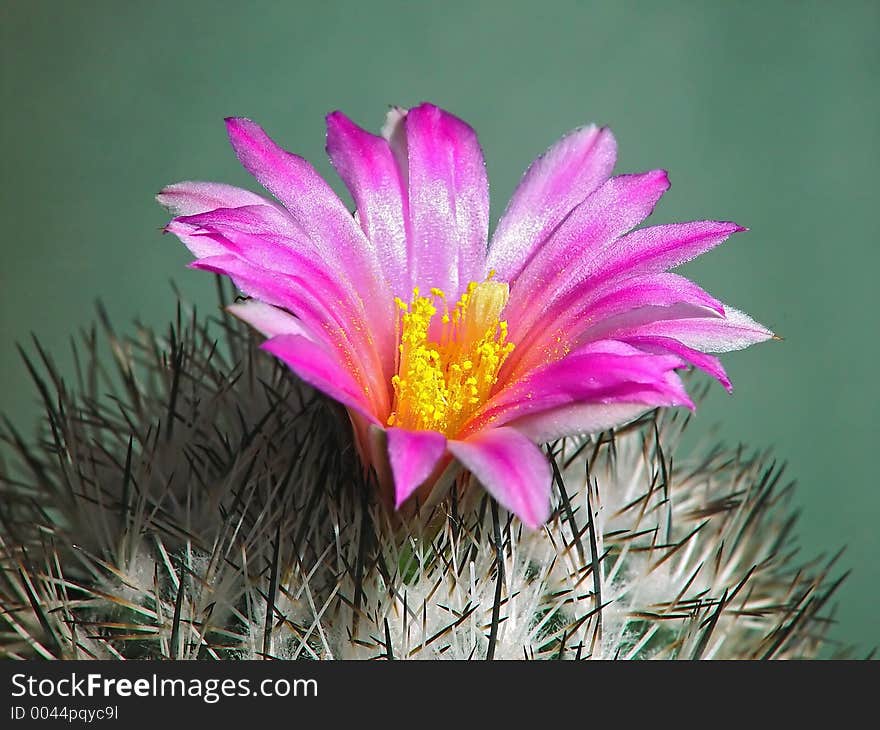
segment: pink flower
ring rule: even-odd
[[[226,274],[250,300],[229,309],[269,338],[263,345],[305,381],[348,408],[363,463],[374,465],[399,507],[417,488],[430,489],[447,465],[463,465],[503,505],[533,528],[543,524],[550,510],[551,469],[539,445],[563,436],[609,429],[658,406],[693,406],[676,371],[691,364],[731,387],[719,360],[708,353],[740,349],[774,335],[738,310],[727,307],[690,281],[667,270],[700,255],[742,228],[730,222],[702,221],[638,228],[670,185],[663,170],[611,177],[617,147],[610,130],[593,126],[576,129],[556,143],[527,170],[489,242],[488,233],[489,195],[483,156],[474,131],[460,119],[430,104],[408,109],[392,109],[380,137],[365,131],[338,111],[327,116],[327,152],[357,206],[354,216],[307,161],[278,147],[256,123],[239,117],[226,120],[230,141],[241,163],[279,202],[222,183],[184,182],[164,188],[157,199],[176,216],[165,229],[177,235],[196,257],[191,267]]]

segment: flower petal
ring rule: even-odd
[[[545,454],[524,435],[511,428],[494,428],[473,435],[465,440],[448,441],[449,450],[480,482],[484,487],[501,505],[515,514],[530,528],[537,529],[548,519],[550,512],[551,468]]]
[[[346,307],[344,292],[315,262],[294,251],[276,247],[265,237],[240,235],[227,231],[229,238],[216,232],[188,225],[175,220],[170,223],[167,230],[176,234],[200,258],[189,267],[230,276],[242,292],[288,310],[310,322],[309,327],[319,332],[340,328],[355,335],[364,328],[357,325],[364,319],[363,314]],[[359,349],[358,356],[368,362],[375,360],[368,342],[360,338],[353,345]]]
[[[690,280],[674,273],[662,273],[630,278],[617,282],[611,291],[599,287],[596,293],[581,294],[575,302],[562,313],[561,326],[575,335],[572,339],[576,341],[578,330],[584,326],[581,322],[602,321],[642,307],[670,307],[681,303],[708,310],[707,315],[724,315],[724,305]],[[558,311],[555,306],[551,311]]]
[[[648,336],[627,337],[624,341],[643,350],[660,354],[673,354],[678,356],[717,379],[728,392],[732,392],[732,385],[719,359],[715,357],[685,346],[677,340],[668,337]]]
[[[232,254],[262,269],[306,278],[325,288],[330,302],[363,319],[365,312],[362,302],[334,273],[321,258],[309,240],[293,221],[265,206],[247,206],[233,209],[218,209],[197,215],[174,218],[164,229],[176,235],[198,256]]]
[[[349,287],[339,283],[334,275],[322,261],[306,236],[285,212],[269,206],[246,206],[232,209],[218,209],[192,216],[177,217],[165,229],[177,235],[197,257],[212,257],[211,263],[193,265],[237,277],[236,282],[247,295],[259,297],[258,291],[265,291],[269,303],[286,308],[303,319],[310,331],[325,339],[331,333],[342,357],[355,358],[363,375],[371,381],[376,392],[387,389],[388,376],[384,369],[393,367],[393,353],[380,351],[370,329],[363,324],[369,319],[360,298]],[[240,260],[240,264],[231,264],[223,257],[230,255]]]
[[[334,321],[332,315],[308,287],[308,282],[297,277],[263,269],[234,255],[216,255],[199,259],[190,264],[190,268],[225,275],[231,278],[239,290],[245,294],[267,303],[296,313],[310,331],[325,338],[328,343],[340,347],[340,354],[347,350],[342,332],[338,333],[339,337],[330,335],[331,330],[339,329],[326,326]]]
[[[609,177],[615,164],[617,148],[615,140],[609,129],[589,126],[572,131],[563,137],[531,164],[513,194],[505,212],[498,223],[489,248],[487,267],[494,270],[501,281],[512,281],[517,277],[528,260],[568,214]]]
[[[387,428],[388,455],[393,474],[395,487],[395,506],[399,508],[430,475],[446,451],[446,437],[434,431],[411,431],[398,428]]]
[[[337,111],[327,115],[327,151],[332,163],[353,197],[357,211],[357,218],[366,236],[375,246],[393,295],[408,301],[412,293],[412,285],[407,268],[408,259],[406,222],[408,218],[408,205],[405,181],[389,144],[384,138],[367,132],[349,119],[341,112]]]
[[[601,251],[644,220],[652,211],[657,202],[670,185],[665,170],[655,170],[648,173],[616,176],[607,181],[574,210],[560,225],[544,245],[537,251],[511,286],[510,302],[506,311],[512,339],[515,343],[541,318],[542,307],[534,307],[536,301],[550,304],[577,286],[579,279]]]
[[[259,260],[264,267],[269,269],[297,271],[297,261],[308,261],[312,270],[318,265],[316,252],[306,236],[288,216],[273,207],[260,205],[231,208],[220,208],[193,215],[174,218],[166,226],[164,231],[178,236],[196,256],[214,255],[236,251],[243,257],[253,261]]]
[[[581,403],[558,407],[512,420],[507,425],[523,434],[533,441],[540,443],[546,443],[568,436],[583,434],[596,434],[628,423],[655,407],[641,403]]]
[[[748,230],[734,223],[722,221],[694,221],[685,223],[668,224],[648,227],[633,231],[620,239],[615,246],[606,249],[594,264],[589,281],[606,280],[616,276],[660,272],[679,266],[717,246],[734,233]]]
[[[554,361],[518,380],[510,381],[483,406],[466,426],[463,433],[468,434],[486,427],[506,425],[525,417],[557,409],[586,404],[606,405],[613,404],[639,404],[645,408],[659,406],[694,406],[674,370],[685,365],[678,356],[648,354],[624,343],[612,339],[589,343],[559,360]],[[575,433],[588,432],[580,429]]]
[[[323,345],[322,349],[340,365],[354,382],[360,383],[359,390],[370,392],[373,413],[386,415],[390,407],[388,384],[383,378],[380,369],[373,365],[377,357],[370,352],[373,346],[351,341],[359,329],[364,330],[364,324],[340,320],[340,310],[331,311],[323,304],[321,294],[316,295],[314,287],[320,282],[308,277],[301,277],[263,269],[233,255],[205,257],[194,262],[189,267],[228,275],[241,291],[266,303],[295,313],[315,341]]]
[[[259,269],[277,273],[292,280],[305,283],[312,295],[323,304],[331,321],[337,321],[361,340],[367,340],[364,328],[355,326],[367,319],[367,314],[359,297],[345,283],[340,283],[318,254],[307,237],[285,213],[268,206],[246,206],[232,209],[218,209],[197,215],[174,218],[164,230],[178,236],[197,257],[233,255]]]
[[[680,304],[691,305],[696,308],[704,308],[720,315],[724,312],[723,304],[685,277],[669,272],[614,280],[598,287],[572,291],[546,308],[542,317],[526,336],[522,336],[506,364],[502,378],[518,378],[546,361],[548,353],[558,351],[560,346],[573,347],[587,340],[580,333],[619,315],[645,307],[669,307]]]
[[[425,289],[438,287],[455,300],[469,282],[481,280],[485,269],[489,209],[488,184],[482,152],[473,129],[456,117],[430,104],[424,104],[409,110],[404,121],[408,159],[409,207],[411,234],[409,263],[413,283]]]
[[[315,342],[316,338],[308,329],[299,318],[279,308],[255,299],[237,302],[226,307],[227,311],[246,323],[265,336],[269,338],[284,334],[300,335]]]
[[[197,214],[220,208],[234,208],[242,206],[262,205],[273,206],[271,202],[256,193],[230,185],[220,183],[193,181],[184,181],[164,187],[156,197],[158,202],[176,216]]]
[[[726,305],[724,317],[703,317],[693,308],[659,308],[655,310],[647,307],[586,330],[585,334],[604,338],[629,339],[633,337],[654,336],[671,338],[694,350],[719,353],[742,349],[754,344],[774,338],[774,333],[744,313]]]
[[[319,345],[300,335],[286,334],[277,336],[263,343],[261,348],[271,353],[283,361],[304,381],[340,403],[361,413],[372,423],[379,423],[363,390],[354,379],[348,370],[341,366],[335,358]]]
[[[307,161],[278,147],[260,126],[250,120],[242,118],[228,118],[227,129],[231,143],[242,165],[285,206],[298,225],[305,231],[321,258],[333,268],[340,282],[349,282],[370,309],[373,332],[385,345],[383,352],[391,351],[393,335],[393,303],[376,252],[343,203]]]

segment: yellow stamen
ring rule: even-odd
[[[453,437],[470,417],[489,397],[503,363],[515,346],[507,341],[508,323],[499,319],[509,295],[508,284],[492,281],[490,277],[486,282],[469,284],[466,291],[450,311],[443,291],[432,287],[429,297],[421,296],[418,288],[414,289],[412,302],[408,305],[399,299],[395,300],[400,313],[397,327],[400,339],[397,373],[392,379],[395,403],[387,425],[417,430],[434,430]],[[438,311],[438,302],[442,304],[443,311],[432,332],[432,322]]]

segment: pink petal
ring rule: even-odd
[[[267,268],[297,273],[299,262],[309,262],[310,269],[316,269],[320,265],[315,251],[305,234],[297,229],[296,224],[281,213],[268,206],[244,206],[230,209],[222,208],[190,216],[183,216],[172,219],[165,228],[165,232],[175,234],[198,257],[234,252]],[[327,278],[326,267],[321,267]]]
[[[261,347],[281,359],[304,381],[340,403],[361,413],[372,423],[379,422],[364,391],[353,378],[349,371],[324,349],[317,344],[299,335],[288,334],[277,336],[263,343]]]
[[[615,289],[631,288],[633,296],[627,307],[634,309],[638,303],[638,291],[630,286],[631,282],[654,282],[660,286],[645,291],[644,306],[670,306],[676,303],[677,291],[682,293],[677,301],[707,306],[723,314],[723,305],[694,285],[676,275],[658,273],[680,264],[719,244],[730,234],[745,229],[733,223],[710,221],[698,221],[689,223],[664,225],[636,230],[605,247],[578,267],[580,272],[567,283],[565,291],[543,307],[540,319],[533,315],[512,331],[519,347],[505,365],[506,371],[521,373],[541,357],[551,339],[578,343],[577,333],[587,324],[600,327],[598,337],[603,337],[610,329],[602,327],[602,320],[624,311],[618,306],[608,309],[600,304],[598,311],[592,307],[598,296]],[[670,318],[658,309],[652,319]],[[664,297],[664,279],[672,285]],[[613,299],[605,305],[615,304]],[[625,304],[621,298],[616,303]]]
[[[585,332],[596,337],[626,339],[634,337],[655,336],[671,338],[677,340],[687,347],[703,352],[726,352],[745,348],[749,346],[776,337],[771,331],[744,313],[727,305],[724,318],[699,316],[694,310],[678,317],[674,307],[667,311],[660,309],[655,312],[647,311],[637,311],[608,322]]]
[[[490,425],[497,426],[508,424],[522,418],[556,409],[591,403],[600,406],[623,403],[646,407],[683,405],[692,409],[693,404],[674,370],[683,366],[683,361],[677,356],[647,354],[630,345],[612,340],[590,343],[562,358],[534,371],[526,377],[507,383],[482,407],[466,427],[463,433],[470,433]]]
[[[351,193],[357,209],[357,218],[366,236],[375,246],[393,295],[409,301],[413,286],[407,268],[408,259],[406,221],[408,217],[408,204],[404,179],[390,146],[386,140],[362,129],[337,110],[327,116],[327,151],[333,165]]]
[[[475,434],[463,441],[449,441],[448,449],[480,482],[487,491],[504,507],[515,514],[530,528],[537,529],[548,519],[550,511],[551,470],[548,460],[541,450],[525,436],[511,428],[494,428]]]
[[[446,437],[434,431],[412,431],[396,428],[387,428],[388,455],[394,478],[395,490],[395,506],[399,508],[421,484],[426,481],[446,451]]]
[[[687,262],[722,243],[731,234],[748,230],[732,222],[716,221],[693,221],[693,222],[669,224],[643,228],[632,232],[620,239],[615,246],[606,249],[593,266],[590,280],[604,280],[623,275],[630,276],[637,273],[651,273],[668,270]]]
[[[241,163],[266,188],[282,202],[298,225],[305,231],[322,260],[333,268],[340,281],[349,282],[370,307],[373,331],[384,345],[383,352],[391,351],[394,319],[393,302],[376,252],[343,203],[307,161],[278,147],[259,125],[247,119],[228,118],[227,129],[231,143]]]
[[[333,272],[320,258],[308,239],[292,223],[285,229],[277,220],[267,219],[264,212],[271,209],[263,207],[244,207],[235,209],[220,209],[193,216],[175,218],[167,225],[165,230],[178,236],[196,256],[204,256],[232,254],[260,268],[296,277],[301,277],[314,281],[317,288],[323,289],[325,300],[336,306],[344,305],[345,311],[365,317],[364,305],[348,286],[340,282]]]
[[[304,325],[302,320],[277,307],[270,305],[258,300],[252,299],[246,301],[234,303],[226,307],[227,311],[248,324],[263,335],[269,338],[284,334],[300,335],[315,342],[315,337]]]
[[[309,327],[320,332],[338,327],[351,332],[362,357],[372,363],[375,358],[367,341],[356,337],[364,328],[357,325],[364,320],[364,314],[344,305],[345,296],[342,290],[311,260],[294,251],[275,248],[267,238],[238,235],[228,231],[229,238],[212,231],[191,227],[173,220],[166,229],[176,234],[200,259],[190,267],[231,276],[241,291],[277,306],[283,307],[308,320],[312,316]]]
[[[583,292],[571,309],[583,316],[587,316],[598,321],[644,306],[672,306],[679,303],[684,303],[709,309],[723,317],[724,305],[696,284],[684,277],[673,273],[661,273],[634,277],[617,281],[611,290],[607,287],[598,290],[601,295],[584,297]]]
[[[240,291],[247,295],[274,306],[283,308],[296,313],[310,331],[326,336],[330,329],[325,324],[333,322],[333,316],[320,301],[320,297],[314,297],[305,280],[278,272],[262,269],[234,255],[217,255],[203,258],[191,263],[190,268],[229,276]],[[345,351],[347,346],[342,331],[338,337],[328,337],[328,342],[333,342]]]
[[[452,298],[457,298],[470,281],[482,280],[485,268],[489,208],[488,185],[483,157],[475,132],[460,119],[430,104],[423,104],[410,110],[404,119],[408,159],[409,198],[411,233],[409,264],[413,283],[423,288],[436,287],[442,289]]]
[[[610,176],[616,160],[616,142],[609,129],[589,126],[574,131],[563,137],[532,163],[517,187],[494,233],[489,249],[487,268],[495,270],[500,280],[511,281],[517,277],[530,257],[567,215]]]
[[[526,265],[518,278],[512,283],[510,299],[506,312],[512,339],[516,343],[540,317],[542,308],[534,306],[536,302],[550,304],[576,286],[583,272],[600,252],[650,215],[656,203],[670,185],[665,171],[657,170],[639,175],[621,175],[608,180],[571,213]]]
[[[331,311],[321,301],[322,297],[315,294],[316,280],[262,269],[233,255],[207,257],[192,263],[191,268],[211,271],[229,276],[241,291],[266,303],[294,312],[312,338],[323,344],[322,348],[349,373],[352,380],[360,383],[360,391],[370,393],[373,413],[386,414],[390,406],[388,381],[384,379],[373,344],[352,339],[367,329],[362,322],[341,320],[340,310]]]
[[[165,229],[174,233],[199,257],[233,256],[244,263],[231,267],[222,259],[212,261],[208,266],[214,271],[236,272],[238,286],[251,296],[258,296],[259,277],[274,282],[270,303],[283,307],[304,318],[310,331],[319,333],[336,332],[335,344],[346,343],[344,351],[354,355],[376,386],[389,378],[394,362],[394,351],[379,351],[371,329],[362,324],[369,319],[363,303],[351,287],[339,283],[314,250],[308,238],[286,214],[269,206],[246,206],[233,209],[219,209],[198,215],[175,218]]]
[[[255,204],[233,207],[221,207],[190,215],[176,217],[172,221],[194,226],[234,231],[255,235],[265,235],[285,239],[285,244],[301,249],[306,248],[312,251],[316,250],[305,232],[281,205],[274,204]]]
[[[534,442],[546,443],[568,436],[580,434],[594,434],[626,424],[655,407],[641,403],[583,403],[557,407],[511,420],[507,425],[522,433]]]
[[[156,196],[157,201],[174,215],[192,215],[220,208],[233,208],[243,206],[262,205],[271,206],[275,204],[252,192],[230,185],[219,183],[192,181],[185,181],[167,186]]]
[[[715,357],[685,346],[677,340],[667,337],[644,336],[640,337],[629,337],[624,341],[646,351],[662,354],[674,354],[689,362],[696,367],[706,372],[719,381],[728,392],[732,392],[732,385],[719,359]]]
[[[309,295],[315,297],[326,309],[330,321],[337,321],[355,336],[364,335],[363,328],[355,326],[368,318],[365,307],[359,296],[346,283],[340,283],[333,273],[321,259],[309,240],[293,221],[283,213],[268,206],[247,206],[233,209],[219,209],[198,215],[174,218],[166,227],[166,231],[176,234],[196,256],[203,257],[231,254],[260,269],[277,273],[304,284],[309,290]]]
[[[719,314],[724,312],[723,304],[688,279],[673,273],[659,273],[612,280],[604,285],[574,290],[546,308],[541,318],[526,336],[522,336],[505,367],[503,377],[516,378],[538,366],[546,360],[546,353],[559,347],[559,343],[579,343],[581,332],[611,318],[633,310],[645,307],[668,307],[682,303],[709,309]]]

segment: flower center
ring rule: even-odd
[[[422,296],[418,288],[414,289],[411,304],[395,298],[399,313],[397,325],[400,343],[397,356],[397,374],[393,376],[394,402],[388,425],[415,430],[433,430],[453,437],[476,410],[488,399],[502,365],[515,346],[507,341],[507,322],[498,319],[510,295],[507,283],[490,281],[472,283],[450,311],[444,292],[432,288],[429,296]],[[440,307],[443,311],[438,322],[435,318]]]

